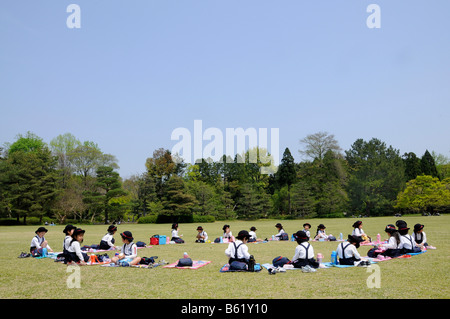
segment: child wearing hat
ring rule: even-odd
[[[425,249],[423,248],[426,247],[426,249],[437,249],[427,243],[427,238],[425,232],[423,231],[424,225],[420,224],[416,224],[414,227],[414,230],[413,237],[416,243],[421,249]]]
[[[325,231],[326,228],[324,224],[319,224],[317,228],[316,235],[314,239],[315,240],[321,240],[319,239],[327,240],[328,238],[328,236]]]
[[[229,262],[230,266],[233,261],[242,262],[248,264],[252,257],[249,253],[247,244],[250,237],[249,233],[245,230],[241,230],[238,234],[235,241],[230,243],[228,247],[225,251],[225,255],[229,258]]]
[[[362,221],[356,221],[352,226],[354,229],[352,233],[352,235],[360,238],[362,243],[369,243],[371,240],[369,236],[367,236],[362,228]]]
[[[421,251],[421,250],[416,243],[414,239],[411,235],[408,234],[410,228],[407,227],[407,223],[406,222],[402,220],[398,220],[396,223],[397,228],[398,226],[398,231],[400,235],[401,242],[403,245],[403,253],[407,254],[410,253],[417,253]]]
[[[292,263],[295,268],[301,268],[307,266],[314,268],[319,268],[319,263],[315,260],[314,255],[314,250],[312,246],[308,241],[310,240],[305,231],[299,231],[293,235],[298,244],[297,248],[296,246],[294,257],[292,259]]]
[[[198,226],[197,229],[198,233],[196,237],[196,243],[204,243],[208,240],[208,236],[206,232],[204,231],[202,226]]]
[[[47,241],[44,236],[48,231],[47,229],[43,227],[39,227],[35,232],[36,235],[32,238],[30,246],[30,253],[33,255],[42,255],[42,252],[44,248],[48,250],[49,252],[53,252]]]
[[[121,248],[121,253],[117,256],[111,257],[111,262],[115,263],[119,263],[123,266],[138,265],[141,260],[141,258],[137,256],[137,245],[133,241],[134,239],[130,231],[124,231],[120,235],[124,244]]]
[[[113,237],[117,230],[117,227],[114,225],[110,225],[107,230],[107,233],[105,234],[101,240],[99,247],[99,249],[104,250],[116,249],[115,248],[115,241],[114,237]]]
[[[361,257],[357,250],[360,246],[361,239],[357,237],[350,235],[348,235],[348,237],[347,242],[343,242],[339,244],[337,248],[337,252],[339,259],[339,264],[342,265],[355,265],[355,262],[357,262],[361,261]]]
[[[171,237],[171,241],[174,241],[176,243],[184,243],[184,240],[180,238],[180,236],[178,234],[178,227],[179,229],[178,223],[174,223],[173,225],[172,223],[172,230]]]
[[[83,242],[84,238],[85,231],[80,228],[76,228],[73,232],[71,238],[72,236],[68,249],[68,254],[64,261],[65,265],[69,262],[79,263],[81,265],[85,265],[88,260],[89,260],[89,256],[85,253],[81,251],[81,243]]]
[[[401,241],[400,235],[397,230],[395,226],[391,224],[388,224],[385,229],[385,231],[389,236],[389,238],[388,243],[378,245],[378,247],[385,249],[385,251],[379,254],[382,254],[381,255],[393,258],[400,256],[403,252],[403,244]]]
[[[303,230],[309,239],[310,239],[311,236],[310,233],[311,224],[307,223],[306,223],[304,224],[303,225],[304,230],[303,228]]]
[[[74,231],[77,227],[74,226],[70,224],[68,225],[66,225],[63,231],[64,234],[66,235],[63,242],[63,253],[65,256],[68,252],[68,249],[70,245],[70,243],[72,239],[72,235]]]

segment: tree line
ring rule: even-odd
[[[232,219],[341,217],[354,215],[375,216],[389,215],[396,212],[409,213],[423,213],[448,212],[450,208],[450,160],[442,154],[426,151],[420,158],[412,152],[401,155],[398,150],[375,138],[368,141],[357,139],[348,150],[343,151],[332,134],[321,132],[309,135],[300,140],[302,160],[296,163],[289,149],[285,149],[275,174],[261,174],[261,167],[267,166],[267,150],[255,148],[231,158],[223,157],[221,161],[200,158],[195,164],[186,163],[178,156],[163,148],[155,150],[145,163],[145,172],[125,179],[119,177],[117,157],[104,153],[97,144],[91,141],[81,141],[69,133],[57,136],[48,143],[29,131],[26,135],[18,135],[13,144],[5,143],[0,150],[0,218],[27,224],[27,218],[42,223],[45,219],[63,223],[74,220],[95,223],[107,223],[120,220],[146,222],[203,222]]]

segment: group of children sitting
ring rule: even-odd
[[[375,257],[379,255],[393,258],[404,254],[421,252],[425,247],[434,248],[428,245],[423,224],[416,224],[412,235],[408,235],[409,229],[405,221],[397,220],[396,225],[388,224],[384,230],[389,236],[387,243],[377,243],[373,249],[369,250],[368,257]],[[245,230],[241,230],[236,237],[233,236],[229,225],[223,225],[223,231],[222,242],[228,242],[228,246],[225,252],[231,269],[253,269],[256,260],[249,252],[247,243],[264,241],[257,238],[255,226],[251,227],[249,232]],[[307,266],[313,268],[319,268],[321,261],[314,258],[314,249],[309,242],[311,238],[310,232],[311,224],[305,223],[302,230],[292,235],[297,244],[292,260],[285,258],[286,262],[296,268],[301,268]],[[340,265],[354,265],[360,262],[361,258],[358,249],[362,243],[366,243],[371,240],[362,229],[362,221],[357,221],[352,225],[354,229],[351,235],[348,235],[347,241],[340,242],[336,250]],[[65,235],[63,246],[63,253],[57,256],[64,259],[64,263],[78,263],[82,265],[89,261],[89,257],[82,249],[81,245],[86,230],[68,224],[63,231]],[[123,244],[120,248],[120,253],[111,258],[111,262],[129,265],[138,265],[141,260],[137,252],[137,246],[130,231],[125,231],[120,234]],[[47,252],[53,252],[44,236],[49,231],[44,227],[40,227],[35,231],[36,235],[31,239],[30,252],[33,256],[39,256]],[[100,242],[99,249],[104,250],[116,249],[114,236],[117,231],[116,225],[110,225]],[[285,240],[289,239],[281,224],[277,222],[276,226],[278,234],[272,236],[272,240]],[[204,230],[202,226],[198,226],[195,242],[204,243],[208,241],[208,235]],[[324,224],[319,224],[314,240],[323,239],[330,240],[330,236],[326,235]],[[178,234],[179,227],[176,222],[172,226],[172,234],[171,241],[178,243],[185,243]]]
[[[411,253],[418,253],[425,249],[436,249],[427,243],[426,235],[424,231],[424,225],[420,224],[416,224],[412,235],[408,234],[409,229],[406,222],[402,220],[398,220],[395,226],[391,224],[386,226],[385,231],[389,236],[389,240],[385,243],[377,243],[374,248],[369,251],[368,257],[375,257],[379,254],[383,256],[392,258]],[[309,242],[311,225],[305,222],[303,230],[296,232],[293,236],[297,244],[292,260],[285,258],[278,258],[286,262],[278,265],[290,264],[295,268],[299,268],[308,267],[316,269],[320,267],[320,262],[314,258],[314,250],[312,246]],[[339,243],[336,250],[338,261],[340,265],[354,265],[359,264],[362,260],[358,250],[361,243],[370,241],[370,237],[367,236],[362,229],[362,221],[358,221],[352,225],[354,229],[352,235],[348,235],[347,241]],[[230,269],[233,269],[232,263],[238,262],[247,264],[249,270],[254,262],[254,258],[248,251],[248,246],[246,245],[252,237],[245,229],[239,232],[236,240],[230,243],[224,254],[229,258]],[[321,236],[326,236],[325,231],[325,226],[320,223],[315,238],[326,238]],[[279,231],[276,237],[280,238],[285,232],[281,224],[275,225]],[[237,265],[237,269],[242,266]]]

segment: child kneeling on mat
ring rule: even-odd
[[[247,243],[250,237],[249,233],[245,230],[241,230],[236,238],[234,242],[229,243],[228,247],[225,251],[226,256],[229,257],[230,270],[243,270],[254,271],[255,260],[253,256],[249,254],[248,249]]]
[[[314,255],[314,250],[311,244],[308,242],[309,238],[304,231],[299,231],[294,234],[294,239],[295,238],[298,244],[295,250],[295,254],[292,259],[292,263],[295,268],[301,268],[305,266],[309,266],[313,268],[319,268],[319,263],[315,260]],[[306,245],[302,244],[306,242]]]
[[[119,263],[120,265],[125,266],[136,265],[140,263],[141,257],[137,257],[137,245],[133,241],[134,239],[130,231],[124,231],[120,235],[124,244],[121,248],[121,252],[118,256],[114,256],[110,261],[114,263]]]

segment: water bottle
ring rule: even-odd
[[[275,236],[273,234],[272,236],[272,241],[276,240],[275,239]]]
[[[185,258],[189,258],[188,254],[186,253],[188,252],[184,252],[183,258],[184,257]]]
[[[344,234],[340,233],[340,241],[343,241],[343,235]]]
[[[380,243],[381,241],[381,236],[378,232],[377,237],[377,242]]]
[[[322,263],[323,257],[324,256],[320,253],[318,253],[317,256],[317,260],[319,264]]]
[[[42,257],[47,257],[47,248],[43,248],[42,251]]]
[[[220,236],[220,243],[223,243],[223,238],[224,237]]]
[[[332,251],[331,256],[331,263],[335,265],[337,265],[337,255],[336,251]]]

